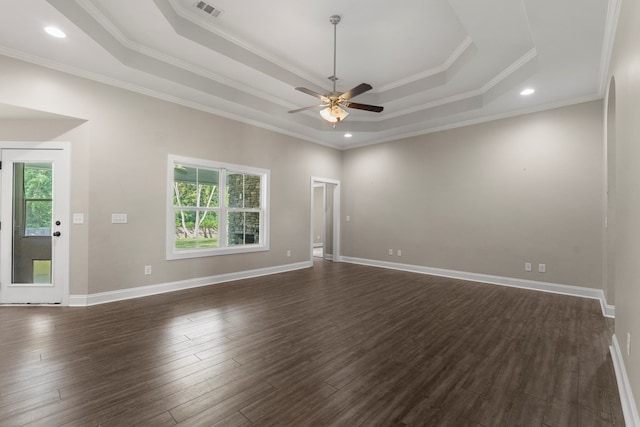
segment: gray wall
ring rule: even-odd
[[[615,234],[613,246],[616,311],[615,333],[620,345],[637,408],[640,408],[640,198],[640,83],[639,75],[640,53],[640,3],[636,1],[623,1],[615,40],[613,57],[610,70],[615,82],[615,95],[608,99],[615,98],[615,106],[609,106],[609,110],[614,109],[615,117],[609,122],[614,126],[615,148],[607,150],[614,157],[609,163],[608,180],[610,184],[614,185],[615,209],[611,212],[614,216]],[[631,336],[630,356],[627,356],[627,333]]]
[[[346,151],[343,156],[343,216],[350,215],[351,222],[343,221],[343,255],[355,257],[602,289],[602,133],[602,102],[597,101]],[[524,272],[525,261],[534,264],[534,272]],[[547,273],[537,273],[538,263],[546,264]],[[396,255],[397,248],[403,252],[401,258]],[[387,255],[390,248],[394,249],[394,256]]]
[[[28,120],[7,122],[10,126],[0,127],[0,140],[32,140],[51,139],[72,142],[72,212],[85,212],[85,224],[71,227],[71,294],[94,293],[282,265],[309,260],[310,236],[310,176],[321,176],[340,180],[341,153],[335,150],[167,102],[0,56],[0,82],[9,82],[0,85],[0,103],[63,115],[84,120],[51,120],[49,125],[40,127]],[[165,261],[166,181],[166,165],[168,153],[271,169],[270,251],[185,260]],[[128,213],[128,225],[111,225],[111,213]],[[153,265],[153,274],[147,277],[143,274],[145,265]],[[285,256],[288,249],[293,253],[291,257]]]

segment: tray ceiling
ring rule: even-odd
[[[489,0],[481,2],[465,0],[406,0],[391,8],[391,3],[377,0],[326,1],[275,0],[270,2],[206,1],[220,13],[216,18],[198,8],[195,0],[0,0],[0,53],[147,94],[329,146],[345,149],[602,97],[619,0]],[[358,102],[385,106],[381,114],[351,110],[348,118],[334,128],[322,120],[316,110],[290,115],[286,111],[317,103],[315,99],[293,89],[300,85],[321,93],[330,92],[333,63],[333,28],[328,17],[337,13],[342,19],[337,28],[337,89],[343,92],[365,81],[375,89],[354,99]],[[66,39],[53,39],[42,31],[44,24],[57,26],[68,34]],[[526,87],[536,88],[535,94],[524,98],[519,92]]]

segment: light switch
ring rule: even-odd
[[[127,214],[125,213],[115,213],[113,214],[112,215],[112,224],[123,224],[127,223]]]

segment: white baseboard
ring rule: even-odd
[[[313,267],[312,261],[306,261],[297,263],[251,270],[205,277],[152,285],[136,287],[113,291],[84,295],[69,295],[69,306],[76,307],[88,306],[124,300],[154,295],[169,292],[222,283],[237,280],[274,274]]]
[[[640,427],[640,420],[627,373],[622,355],[616,335],[614,334],[612,338],[612,345],[610,346],[610,350],[614,367],[625,423],[627,427]]]
[[[607,303],[602,301],[601,299],[601,304],[603,307],[603,313],[605,317],[615,318],[615,306]],[[603,299],[604,297],[604,292],[603,294]]]
[[[534,281],[522,279],[473,273],[407,264],[403,264],[391,262],[342,256],[339,261],[350,263],[405,271],[471,281],[527,289],[593,299],[599,300],[603,316],[608,317],[615,317],[615,306],[607,304],[603,290],[590,288]]]

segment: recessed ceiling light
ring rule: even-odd
[[[346,138],[351,138],[353,135],[350,133],[345,133],[344,136]]]
[[[48,26],[43,29],[48,33],[48,34],[54,37],[59,38],[66,38],[66,34],[63,31],[56,27],[52,26]]]
[[[523,96],[527,96],[532,94],[535,93],[535,89],[531,88],[527,88],[523,90],[519,93]]]

